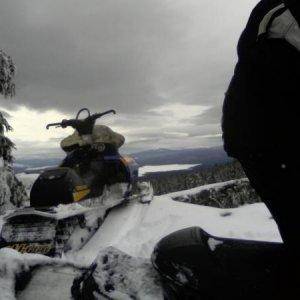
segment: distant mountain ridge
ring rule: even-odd
[[[202,166],[209,166],[222,163],[228,162],[231,160],[223,149],[223,147],[214,147],[210,148],[203,148],[185,149],[173,150],[167,149],[163,149],[149,150],[131,154],[141,166],[148,165],[178,164],[200,164],[200,162]]]
[[[136,160],[140,166],[151,165],[185,164],[200,164],[204,167],[229,162],[230,160],[225,152],[222,147],[213,147],[211,148],[180,149],[175,150],[167,149],[158,149],[143,151],[131,154]],[[42,168],[46,166],[55,166],[59,164],[63,157],[52,158],[48,158],[40,157],[42,158],[30,159],[17,159],[14,168],[16,172],[22,172],[28,169],[37,169]]]

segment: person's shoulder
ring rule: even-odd
[[[259,30],[260,25],[263,20],[268,13],[273,10],[277,7],[284,4],[282,0],[261,0],[253,9],[250,15],[247,23],[240,37],[238,44],[238,54],[240,59],[243,56],[247,55],[249,48],[250,47],[255,44]]]
[[[274,9],[279,6],[284,5],[284,1],[280,0],[260,0],[254,8],[251,13],[250,18],[253,17],[257,16],[258,17],[262,17],[270,11]]]
[[[291,12],[291,13],[296,20],[297,20],[298,24],[300,24],[300,1],[298,0],[284,0],[285,5],[288,7]]]

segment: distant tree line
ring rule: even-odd
[[[219,188],[210,188],[202,191],[196,194],[191,195],[187,195],[183,197],[177,197],[173,198],[174,200],[194,204],[216,207],[221,208],[233,208],[241,206],[247,204],[251,204],[262,201],[250,185],[249,181],[245,180],[237,180],[237,181],[229,183]]]
[[[210,167],[201,168],[197,170],[183,172],[181,171],[147,175],[145,179],[149,180],[153,185],[155,194],[158,195],[184,190],[191,189],[200,186],[219,182],[223,182],[238,179],[246,178],[241,165],[235,160],[231,162]],[[259,197],[251,186],[247,180],[239,180],[236,182],[227,184],[217,189],[213,188],[202,191],[196,194],[173,198],[175,199],[173,200],[195,204],[224,208],[231,208],[240,206],[245,204],[249,204],[261,201]]]
[[[150,174],[144,177],[144,179],[150,180],[154,188],[155,194],[158,195],[169,193],[181,190],[190,189],[202,185],[242,178],[246,177],[241,166],[236,160],[228,163],[215,165],[210,167],[205,167],[198,169],[194,171],[181,171],[169,172],[157,174]]]

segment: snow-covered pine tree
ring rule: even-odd
[[[26,192],[24,187],[14,174],[11,165],[13,157],[12,156],[12,150],[14,145],[9,138],[5,136],[5,132],[12,129],[5,117],[4,113],[0,111],[0,214],[11,208],[21,206],[24,201],[27,200]],[[15,66],[12,60],[4,51],[0,49],[0,92],[5,98],[14,96],[15,92],[15,86],[13,80],[16,70]]]
[[[9,97],[13,97],[15,94],[15,85],[13,81],[14,75],[15,77],[16,68],[10,56],[7,55],[4,51],[0,49],[0,92],[5,98]],[[9,124],[5,118],[3,112],[2,114],[0,110],[0,158],[2,158],[4,162],[11,162],[12,159],[11,152],[14,145],[4,134],[5,131],[12,130],[11,126]]]
[[[15,77],[16,68],[10,56],[7,55],[4,51],[0,49],[0,94],[4,95],[4,97],[13,97],[15,94],[15,85],[13,81],[14,75]]]
[[[3,162],[6,163],[11,163],[12,161],[12,156],[11,152],[14,147],[13,141],[12,143],[11,140],[4,135],[6,130],[7,131],[12,130],[12,128],[7,121],[4,116],[4,112],[0,112],[0,158],[2,158]]]

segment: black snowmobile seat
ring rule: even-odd
[[[268,296],[276,294],[276,286],[274,286],[274,279],[278,274],[283,255],[283,244],[279,243],[243,240],[215,237],[198,227],[190,227],[173,233],[163,238],[156,246],[152,255],[152,263],[161,275],[165,288],[166,294],[172,294],[165,297],[169,299],[250,299],[259,299],[263,296],[267,299],[272,299]]]

